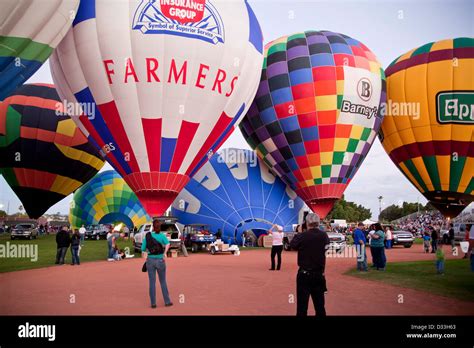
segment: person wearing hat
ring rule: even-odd
[[[283,227],[275,224],[268,230],[268,234],[272,236],[271,260],[271,268],[268,270],[275,271],[275,256],[277,256],[277,265],[276,270],[281,270],[281,256],[283,248],[283,238],[284,236]]]
[[[330,242],[327,234],[319,229],[320,220],[317,214],[311,213],[306,216],[307,231],[297,234],[290,243],[291,248],[298,251],[298,263],[299,269],[297,275],[297,316],[307,316],[309,297],[311,296],[315,310],[317,316],[326,316],[324,294],[327,290],[325,276],[326,250]]]

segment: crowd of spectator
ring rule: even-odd
[[[447,229],[448,223],[447,219],[445,219],[441,213],[437,211],[428,211],[420,213],[415,213],[399,219],[394,222],[400,229],[411,232],[415,235],[421,236],[425,232],[431,229],[431,227],[438,231],[442,230]]]

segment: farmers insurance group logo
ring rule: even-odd
[[[222,21],[219,14],[213,5],[207,0],[142,0],[134,15],[133,25],[132,29],[139,30],[144,34],[168,34],[199,39],[205,41],[215,44],[224,43],[224,29]]]

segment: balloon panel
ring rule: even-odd
[[[460,212],[473,200],[474,180],[474,79],[474,38],[458,38],[430,43],[410,51],[396,59],[386,70],[389,102],[386,116],[382,125],[380,136],[382,144],[392,160],[407,178],[415,185],[418,190],[446,216],[454,217]]]

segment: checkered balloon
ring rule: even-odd
[[[239,127],[247,141],[269,167],[280,177],[322,218],[326,216],[352,179],[366,156],[380,127],[382,119],[381,104],[385,102],[386,92],[384,71],[373,53],[362,43],[345,35],[327,31],[308,31],[277,39],[265,46],[265,56],[259,88],[255,99]]]

